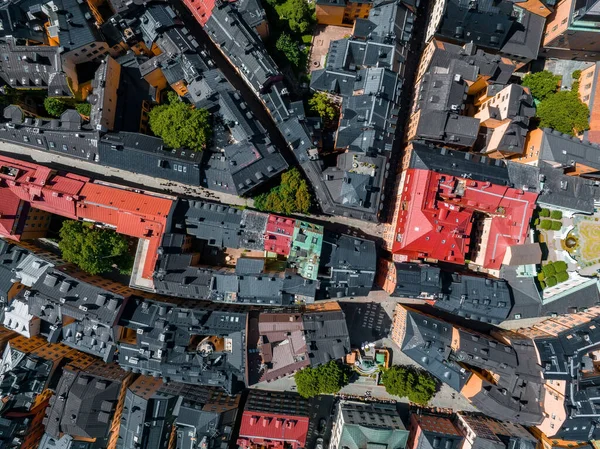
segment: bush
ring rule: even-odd
[[[282,33],[276,42],[276,47],[290,64],[295,67],[299,67],[301,59],[300,51],[295,41],[286,33]]]
[[[552,212],[551,210],[550,218],[557,220],[561,220],[563,216],[562,211],[557,210],[553,210]]]
[[[552,226],[552,221],[550,220],[544,219],[546,220],[541,220],[540,224],[540,228],[544,230],[550,230]]]
[[[533,97],[539,100],[543,100],[557,91],[558,85],[561,77],[553,74],[552,72],[546,71],[541,71],[543,72],[531,73],[524,76],[522,81],[522,85],[529,88]]]
[[[408,397],[409,400],[418,404],[426,405],[434,395],[436,388],[436,380],[428,373],[424,371],[418,371],[409,367],[392,366],[392,367],[384,371],[381,376],[381,381],[385,387],[387,393],[393,395],[400,397]]]
[[[340,391],[341,388],[348,384],[349,377],[348,368],[335,361],[331,361],[316,368],[307,367],[297,372],[294,377],[296,384],[298,393],[305,398],[310,398],[322,394],[334,394]]]
[[[558,273],[567,271],[568,266],[566,262],[562,261],[557,261],[553,263],[553,266],[557,274]]]
[[[542,290],[546,288],[546,285],[544,281],[540,281],[540,285]]]
[[[541,273],[538,273],[537,278],[540,282],[545,280],[545,276],[543,272],[539,272]]]
[[[577,69],[578,70],[573,71],[571,77],[572,75],[573,80],[579,80],[581,75],[581,70]]]
[[[547,286],[548,287],[552,287],[556,285],[557,285],[558,282],[555,276],[551,276],[546,279],[545,282]]]
[[[98,274],[111,271],[115,264],[121,273],[130,273],[133,265],[133,258],[129,251],[129,246],[127,238],[111,230],[102,229],[95,227],[90,224],[71,220],[64,221],[59,234],[60,238],[59,245],[63,258],[67,261],[75,264],[85,271],[91,274]]]
[[[91,107],[92,105],[88,103],[77,103],[76,108],[77,112],[83,116],[89,117],[91,112]]]
[[[564,282],[568,280],[569,279],[569,275],[568,273],[563,271],[556,274],[556,279],[558,283]]]
[[[549,209],[544,208],[539,211],[539,216],[542,217],[550,217],[550,213]]]
[[[559,231],[562,227],[562,225],[560,221],[552,221],[551,228],[551,230],[555,231]]]
[[[44,100],[44,107],[49,115],[53,117],[59,117],[67,109],[67,105],[65,101],[59,98],[53,97],[46,97]]]
[[[555,275],[556,271],[555,268],[552,263],[548,263],[548,264],[543,266],[542,269],[542,271],[546,279],[554,275]]]
[[[309,211],[311,203],[311,196],[308,189],[308,185],[297,168],[293,168],[282,175],[280,185],[272,189],[268,192],[255,197],[255,206],[257,210],[284,214],[287,215],[298,212],[305,213]]]
[[[194,151],[201,151],[208,142],[211,132],[210,113],[205,109],[196,109],[180,100],[176,93],[168,92],[168,103],[156,106],[149,111],[149,122],[152,132],[163,139],[166,146],[173,148],[186,147]]]

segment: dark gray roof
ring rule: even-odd
[[[466,318],[495,324],[499,324],[507,318],[512,306],[511,292],[506,281],[469,275],[452,274],[443,288],[443,292],[438,298],[434,305],[439,308]]]
[[[4,399],[4,404],[3,409],[24,412],[29,412],[37,396],[43,392],[48,385],[53,368],[53,362],[33,354],[28,354],[13,348],[9,344],[5,350],[5,356],[10,355],[4,359],[11,361],[0,369],[0,393]]]
[[[256,92],[262,92],[279,74],[279,69],[267,52],[262,42],[254,30],[247,24],[234,4],[227,2],[223,2],[216,5],[213,9],[209,19],[205,24],[204,29],[210,37],[219,47],[236,67],[242,68],[241,74]]]
[[[7,305],[9,291],[18,280],[17,269],[23,260],[30,254],[27,250],[0,238],[0,303]]]
[[[416,298],[422,296],[436,295],[442,291],[442,279],[440,275],[440,268],[424,264],[408,263],[395,263],[396,277],[396,287],[391,296]]]
[[[514,300],[514,304],[510,312],[509,319],[526,318],[534,318],[541,316],[541,305],[542,301],[540,291],[535,279],[529,276],[520,276],[518,272],[518,267],[504,265],[501,269],[500,276],[508,282]]]
[[[310,360],[311,366],[315,367],[333,360],[340,359],[350,352],[350,339],[344,313],[341,311],[308,311],[303,315],[304,335],[304,339],[306,343]]]
[[[67,83],[66,76],[62,70],[60,48],[55,46],[28,46],[16,45],[10,40],[0,44],[0,78],[12,88],[47,88],[49,96],[68,96],[72,95]]]
[[[508,1],[496,2],[489,0],[479,0],[475,8],[471,7],[468,0],[451,0],[447,4],[441,21],[435,33],[447,40],[461,43],[474,42],[482,48],[503,53],[525,61],[536,59],[543,31],[543,17],[530,13]]]
[[[595,182],[581,177],[564,175],[562,168],[556,168],[544,161],[540,161],[539,166],[540,179],[542,187],[538,201],[539,204],[544,206],[565,209],[580,213],[592,214],[595,209],[594,204],[596,200],[600,198],[600,187]]]
[[[436,147],[420,142],[412,142],[413,147],[410,162],[410,168],[418,169],[431,170],[459,177],[465,177],[480,181],[488,181],[494,184],[503,185],[510,185],[511,181],[506,163],[501,160],[458,151],[453,151],[449,149]]]
[[[544,128],[541,145],[539,159],[551,162],[555,162],[561,164],[565,167],[574,167],[579,164],[600,170],[600,145],[582,141],[579,138],[570,136],[548,128]]]
[[[173,381],[198,385],[216,386],[231,392],[238,390],[245,377],[245,350],[246,314],[231,307],[222,311],[211,309],[206,302],[195,301],[188,307],[156,302],[145,301],[138,304],[133,313],[122,319],[122,325],[136,332],[137,338],[135,343],[120,343],[118,361],[122,368],[147,375],[160,376],[166,381]],[[209,343],[207,351],[189,347],[192,337],[200,342],[210,337],[227,339],[229,348],[216,348]]]
[[[321,255],[321,266],[328,274],[321,278],[321,287],[327,297],[367,296],[372,288],[375,277],[377,257],[375,242],[346,235],[341,235],[328,232],[324,235],[323,248]]]

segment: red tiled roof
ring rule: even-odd
[[[458,436],[463,436],[454,425],[451,419],[447,417],[443,416],[437,416],[424,414],[422,415],[413,415],[421,428],[426,431],[434,432],[442,434]]]
[[[183,0],[183,2],[190,11],[198,23],[203,27],[209,19],[212,13],[212,11],[215,5],[215,0]]]
[[[88,178],[72,174],[62,175],[53,174],[52,170],[46,167],[0,156],[0,212],[5,218],[0,221],[0,234],[13,228],[14,217],[11,222],[8,217],[20,200],[28,202],[32,207],[71,219],[83,219],[114,227],[118,233],[138,238],[143,238],[149,241],[148,251],[141,277],[151,278],[155,267],[158,249],[172,204],[172,200],[152,195],[139,193],[92,182]]]
[[[270,214],[268,220],[265,233],[265,240],[264,245],[266,251],[273,252],[282,255],[288,256],[290,252],[295,225],[295,220],[293,219]]]
[[[464,265],[466,255],[469,251],[473,222],[482,218],[474,213],[485,214],[488,221],[489,232],[480,246],[486,246],[482,267],[490,269],[500,269],[507,246],[525,243],[537,194],[494,184],[454,177],[427,170],[409,169],[406,175],[392,252],[407,259],[419,259],[430,258]]]
[[[259,412],[255,411],[244,411],[242,418],[237,444],[244,448],[250,448],[253,444],[264,446],[269,449],[281,449],[285,446],[289,445],[294,449],[305,447],[309,424],[309,417],[293,416]]]
[[[165,229],[167,218],[173,202],[168,199],[156,197],[151,195],[138,193],[93,183],[87,183],[81,191],[79,205],[77,212],[78,217],[116,227],[117,232],[128,236],[148,239],[150,244],[148,251],[148,257],[142,272],[142,277],[150,278],[154,269],[157,256],[156,252]]]
[[[13,234],[13,229],[16,221],[17,221],[19,213],[19,207],[21,203],[21,199],[15,195],[8,189],[0,187],[0,237],[10,237],[19,240],[21,236]]]

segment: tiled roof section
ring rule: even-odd
[[[0,44],[0,76],[5,83],[14,88],[46,88],[50,96],[68,96],[72,95],[67,83],[66,76],[62,70],[62,66],[59,47],[47,46],[26,46],[18,45],[9,40]]]
[[[444,286],[444,290],[435,302],[434,306],[466,318],[495,324],[499,324],[507,318],[513,304],[511,292],[506,281],[467,275],[452,274],[450,282]]]
[[[539,171],[544,187],[541,191],[538,199],[538,203],[547,207],[564,208],[572,210],[581,213],[592,214],[594,210],[595,199],[600,198],[600,187],[595,184],[594,181],[581,177],[565,175],[561,169],[554,168],[548,163],[540,160],[539,167]]]
[[[451,0],[445,8],[445,13],[436,31],[439,36],[459,42],[476,42],[479,47],[498,52],[527,61],[536,59],[542,35],[544,18],[531,13],[509,2],[494,2],[490,0],[479,1],[476,8],[471,7],[468,0]]]
[[[367,296],[373,285],[376,270],[377,256],[375,242],[346,235],[340,235],[326,232],[323,244],[323,251],[321,257],[321,266],[330,272],[330,277],[325,277],[320,284],[328,297]]]
[[[303,314],[304,336],[310,360],[311,366],[315,367],[333,360],[338,360],[350,352],[350,342],[349,335],[344,313],[340,310],[311,311],[309,310]]]
[[[497,83],[501,85],[507,84],[515,68],[511,61],[498,55],[487,53],[473,42],[465,43],[463,46],[440,41],[434,39],[431,44],[434,48],[429,67],[437,67],[450,68],[451,61],[456,60],[460,60],[468,65],[460,64],[454,65],[454,69],[458,71],[464,78],[470,81],[475,81],[479,75],[488,78],[488,82]],[[476,67],[475,71],[465,69],[472,66]]]
[[[471,246],[470,237],[473,224],[473,215],[476,211],[488,214],[491,218],[488,223],[489,233],[487,240],[483,242],[476,260],[486,269],[500,269],[507,246],[524,242],[528,234],[529,222],[534,209],[537,194],[486,182],[444,174],[446,170],[439,172],[411,168],[407,172],[407,180],[402,196],[408,205],[407,210],[401,212],[402,219],[398,220],[395,240],[392,251],[408,260],[421,259],[428,257],[453,263],[462,264]],[[502,216],[492,215],[498,210],[504,210],[506,215]],[[445,198],[440,202],[439,197]]]
[[[52,372],[53,364],[51,360],[45,360],[41,357],[12,348],[10,344],[6,347],[3,356],[3,364],[0,370],[0,393],[3,398],[4,408],[16,411],[29,411],[37,395],[41,394],[48,384]]]
[[[115,325],[125,302],[124,297],[78,279],[58,269],[52,268],[35,283],[27,296],[30,307],[30,312],[53,324],[59,324],[63,314],[79,320],[86,318],[100,325],[111,327]]]
[[[121,323],[127,328],[136,332],[136,343],[122,343],[119,348],[118,359],[122,368],[146,375],[159,376],[165,380],[197,385],[209,385],[222,388],[231,393],[238,390],[245,377],[245,353],[246,313],[230,308],[225,311],[211,309],[207,304],[195,301],[187,307],[164,303],[144,301],[139,304],[131,315],[123,318]],[[194,345],[190,347],[192,340]]]
[[[342,426],[339,445],[353,449],[358,449],[372,445],[385,445],[391,449],[398,449],[405,447],[409,432],[405,428],[394,405],[373,403],[366,404],[344,401],[339,403],[337,412],[343,422],[338,421],[337,425]]]
[[[442,291],[442,280],[440,268],[425,264],[407,263],[395,263],[395,269],[396,275],[394,292],[391,296],[406,297],[426,297],[436,295]]]
[[[171,427],[175,421],[174,410],[179,399],[176,395],[164,394],[158,391],[163,382],[147,376],[141,376],[127,389],[125,400],[117,445],[117,449],[125,449],[137,447],[144,448],[161,447],[168,442],[171,432]]]
[[[576,167],[580,165],[591,168],[596,170],[600,170],[600,145],[582,141],[578,138],[544,127],[539,159],[551,162],[555,162],[561,164],[565,167]]]
[[[427,414],[414,414],[413,416],[421,429],[425,432],[429,432],[460,437],[463,437],[462,433],[457,429],[450,418],[446,416],[439,416]]]
[[[295,226],[295,220],[291,218],[283,217],[272,214],[269,214],[265,234],[265,250],[271,252],[286,256],[290,253]]]
[[[261,92],[268,87],[270,83],[280,78],[279,69],[267,52],[262,42],[256,33],[245,21],[236,7],[235,2],[221,2],[213,9],[209,19],[205,22],[204,29],[210,37],[233,64],[241,69],[241,74],[256,92]]]
[[[289,446],[294,449],[305,447],[309,426],[309,418],[265,412],[247,411],[243,412],[237,443],[241,448],[247,449],[259,445],[264,445],[269,448],[276,449],[283,448],[284,444]]]
[[[8,294],[12,287],[18,280],[16,273],[16,271],[25,258],[29,255],[28,251],[16,245],[12,244],[5,240],[0,239],[0,302],[6,304],[8,300]]]
[[[75,437],[94,438],[103,438],[107,437],[121,387],[120,382],[92,375],[86,372],[76,372],[68,368],[64,369],[55,394],[50,400],[46,421],[46,432],[54,438],[58,438],[62,432]]]

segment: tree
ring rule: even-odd
[[[178,96],[173,92],[169,92],[167,103],[154,107],[149,113],[149,122],[152,132],[163,139],[165,144],[169,147],[174,148],[186,147],[196,151],[201,151],[207,143],[211,134],[210,113],[205,109],[196,109],[180,100]]]
[[[573,71],[571,76],[573,80],[579,80],[581,75],[581,70],[577,69],[578,70]]]
[[[540,228],[543,230],[550,230],[552,226],[552,221],[550,220],[545,219],[540,221]]]
[[[331,361],[316,368],[307,367],[297,372],[294,376],[298,393],[305,398],[310,398],[320,394],[334,394],[340,391],[341,388],[348,384],[349,377],[347,367],[341,365],[336,361]]]
[[[111,230],[100,229],[90,224],[71,220],[66,220],[63,224],[59,233],[60,237],[59,247],[65,260],[75,264],[85,271],[91,274],[97,274],[111,271],[115,264],[123,274],[130,272],[133,265],[133,258],[129,252],[128,240],[123,236]]]
[[[529,88],[533,97],[539,100],[543,100],[553,93],[555,93],[558,87],[561,77],[552,73],[552,72],[546,70],[541,72],[531,73],[524,76],[522,81],[522,85]]]
[[[91,109],[92,105],[88,103],[78,103],[77,105],[76,103],[76,108],[77,112],[83,116],[89,117],[91,113]]]
[[[562,215],[563,217],[562,211],[557,210],[553,210],[550,215],[550,218],[558,220],[562,219]]]
[[[394,366],[382,372],[381,380],[388,394],[394,395],[400,397],[407,397],[411,401],[422,405],[426,405],[430,401],[434,394],[436,389],[436,381],[429,373],[422,371],[418,371],[409,367]]]
[[[339,107],[326,93],[322,92],[316,92],[308,101],[311,110],[320,116],[323,120],[331,122],[335,122],[339,114]]]
[[[51,97],[46,97],[44,100],[44,107],[49,115],[53,117],[59,117],[67,109],[67,105],[65,101],[59,98]]]
[[[290,64],[296,67],[300,66],[300,51],[297,44],[293,40],[290,35],[285,32],[281,34],[276,43],[276,47],[285,57]]]
[[[540,210],[539,215],[541,217],[548,217],[550,216],[550,212],[549,209],[544,208]]]
[[[537,114],[540,119],[540,127],[545,128],[551,128],[566,134],[575,135],[589,129],[589,110],[586,104],[582,102],[579,98],[577,90],[570,91],[561,91],[549,96],[540,103],[537,108]]]
[[[551,230],[555,231],[559,231],[562,227],[562,225],[560,221],[552,221],[551,226]]]
[[[272,189],[268,192],[255,197],[254,204],[257,209],[262,211],[266,211],[288,215],[296,212],[305,213],[309,211],[311,203],[311,196],[308,189],[308,185],[297,168],[293,168],[282,175],[280,185]]]
[[[312,20],[312,11],[311,7],[306,0],[287,0],[283,3],[276,6],[276,9],[281,18],[286,19],[289,27],[292,32],[301,34],[306,32],[309,28]]]
[[[564,282],[568,280],[569,279],[569,275],[568,273],[563,271],[556,274],[556,279],[558,283]]]

